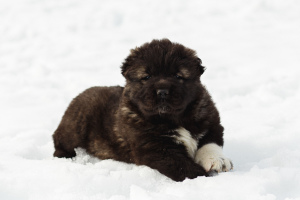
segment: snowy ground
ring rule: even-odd
[[[67,200],[86,199],[196,199],[251,200],[300,199],[300,117],[299,113],[300,91],[300,1],[294,0],[217,0],[171,1],[135,0],[129,1],[81,0],[0,0],[0,122],[0,200],[19,199]],[[71,99],[86,88],[97,85],[123,85],[124,81],[119,68],[130,49],[156,38],[166,37],[196,50],[207,69],[202,78],[202,82],[207,86],[220,111],[225,131],[225,154],[233,160],[235,167],[233,171],[210,178],[203,177],[178,183],[174,182],[148,167],[131,165],[110,160],[101,161],[90,157],[82,150],[78,149],[78,155],[74,160],[53,158],[52,154],[54,149],[51,136]]]

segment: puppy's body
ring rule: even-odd
[[[125,87],[93,87],[83,92],[71,102],[59,126],[53,135],[55,147],[54,157],[75,157],[74,148],[79,147],[85,148],[89,153],[101,159],[113,159],[129,163],[134,163],[138,165],[146,165],[157,170],[176,181],[181,181],[187,178],[194,178],[198,176],[208,175],[210,170],[227,171],[232,168],[231,162],[223,156],[221,148],[223,144],[223,128],[220,123],[219,114],[207,91],[202,85],[199,78],[205,69],[201,66],[201,60],[195,56],[195,52],[179,44],[172,43],[168,40],[155,40],[132,51],[123,64],[122,73],[127,81]]]

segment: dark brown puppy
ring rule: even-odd
[[[130,55],[126,59],[121,68],[126,81],[125,87],[93,87],[83,92],[72,101],[65,113],[59,126],[53,136],[55,148],[54,157],[75,157],[74,148],[79,147],[85,148],[87,152],[101,159],[113,159],[139,165],[146,165],[156,170],[176,181],[181,181],[187,178],[195,178],[199,176],[207,175],[211,171],[229,171],[232,167],[231,161],[222,154],[223,138],[223,128],[220,123],[219,114],[210,96],[200,81],[200,77],[204,70],[200,60],[194,51],[179,44],[163,39],[150,42],[132,50]]]

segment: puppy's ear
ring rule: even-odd
[[[121,68],[121,74],[126,78],[128,66],[129,66],[128,62],[125,60],[122,65]]]
[[[124,77],[127,78],[128,78],[128,70],[133,63],[133,62],[135,55],[135,50],[137,49],[131,49],[130,52],[129,56],[128,56],[122,64],[121,68],[121,72]]]
[[[200,72],[200,75],[202,75],[206,69],[203,65],[202,67],[202,61],[198,56],[197,58],[198,64],[198,68]]]

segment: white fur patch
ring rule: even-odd
[[[223,155],[222,147],[214,143],[210,143],[205,145],[199,149],[196,153],[195,158],[195,162],[201,165],[207,172],[213,170],[218,172],[231,170],[233,167],[232,162],[227,158]]]
[[[177,143],[183,144],[185,146],[188,153],[190,157],[194,159],[196,150],[197,150],[197,142],[191,135],[189,131],[182,127],[179,128],[175,130],[179,135],[180,136],[174,136],[174,139],[175,137]]]

